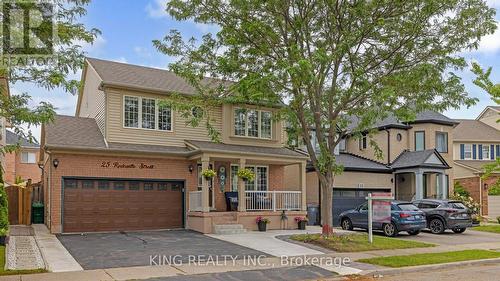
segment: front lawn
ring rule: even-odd
[[[5,246],[0,246],[0,275],[8,275],[27,274],[39,273],[48,272],[44,269],[26,270],[5,270]]]
[[[481,231],[486,232],[496,233],[500,233],[500,225],[481,225],[483,226],[479,226],[471,228],[471,230]]]
[[[410,266],[437,264],[454,262],[485,259],[500,258],[500,252],[497,252],[485,250],[466,250],[462,251],[458,251],[437,253],[431,253],[408,255],[398,256],[380,257],[356,260],[358,262],[367,263],[376,265],[396,268]]]
[[[338,252],[355,252],[376,250],[395,249],[430,247],[436,246],[433,244],[406,240],[402,240],[393,238],[378,236],[373,236],[373,244],[368,243],[368,234],[347,234],[337,235],[335,234],[329,237],[324,237],[320,234],[300,234],[289,236],[293,240],[316,245]]]

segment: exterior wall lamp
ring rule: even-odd
[[[193,165],[189,165],[189,167],[188,168],[190,173],[193,173],[194,168]]]
[[[59,161],[57,158],[53,160],[53,165],[56,169],[59,165]]]

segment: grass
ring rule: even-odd
[[[483,226],[479,226],[471,228],[471,230],[481,231],[486,232],[496,233],[500,233],[500,225],[481,225]]]
[[[368,243],[368,234],[353,234],[333,235],[329,237],[324,237],[320,234],[300,234],[290,236],[290,239],[302,242],[316,245],[338,252],[355,252],[376,250],[397,249],[431,247],[435,246],[434,244],[391,238],[379,236],[373,236],[373,244]]]
[[[5,270],[5,246],[0,246],[0,276],[3,275],[9,275],[28,274],[41,273],[48,272],[44,269],[24,270]]]
[[[431,253],[408,255],[398,256],[380,257],[356,260],[359,262],[372,264],[382,266],[397,268],[411,266],[425,265],[446,263],[464,261],[485,259],[500,258],[500,252],[497,252],[485,250],[464,250],[462,251],[458,251],[435,253]]]

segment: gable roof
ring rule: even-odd
[[[500,131],[478,120],[462,119],[457,119],[458,122],[461,122],[453,129],[453,135],[454,141],[489,141],[500,142]]]
[[[497,112],[500,113],[500,106],[488,106],[486,107],[485,107],[481,113],[480,113],[476,119],[476,120],[480,120],[485,113],[489,110],[492,110]]]
[[[488,164],[494,163],[495,161],[475,160],[455,160],[454,162],[459,165],[472,170],[476,172],[481,172],[484,170],[484,166]]]
[[[353,154],[344,152],[340,152],[335,158],[337,165],[342,165],[345,171],[371,172],[380,173],[392,173],[392,169],[386,165],[376,161]],[[312,165],[310,161],[308,162],[307,169],[308,172],[314,171],[314,167]]]
[[[13,145],[19,144],[22,147],[34,148],[38,148],[39,146],[39,144],[37,143],[33,143],[29,142],[29,140],[14,133],[9,130],[6,130],[6,144]]]
[[[445,168],[446,169],[451,168],[438,152],[434,149],[428,149],[430,150],[416,151],[410,151],[406,150],[401,153],[394,161],[391,165],[392,169],[397,169],[417,167]]]
[[[183,78],[170,71],[162,69],[129,64],[105,60],[93,58],[86,58],[86,61],[94,68],[98,75],[102,80],[102,86],[111,86],[147,90],[162,93],[177,93],[187,95],[192,95],[196,94],[196,89],[192,86]],[[230,83],[220,80],[209,78],[204,78],[201,83],[207,83],[220,84],[221,82]]]
[[[388,117],[377,122],[373,126],[374,129],[379,129],[394,128],[407,129],[411,128],[411,124],[424,123],[429,123],[440,124],[450,126],[454,126],[458,124],[458,122],[438,112],[434,111],[426,110],[428,111],[423,111],[417,114],[415,120],[407,122],[402,121],[398,120],[395,116],[391,114]],[[355,130],[359,123],[359,118],[355,116],[351,116],[350,119],[349,131]]]

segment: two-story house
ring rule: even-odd
[[[31,180],[32,183],[37,183],[41,181],[41,171],[38,165],[39,151],[40,149],[38,144],[29,142],[28,140],[8,130],[6,132],[6,143],[9,145],[19,145],[20,149],[15,152],[5,154],[5,167],[4,180],[9,184],[14,184],[17,178],[24,181]]]
[[[485,216],[489,214],[488,188],[499,179],[499,174],[494,174],[484,181],[481,177],[484,173],[484,165],[491,163],[500,156],[500,123],[496,123],[500,116],[500,106],[487,106],[477,118],[473,120],[464,119],[456,120],[461,123],[453,130],[454,140],[454,158],[455,181],[464,187],[468,191],[475,201],[481,204],[481,214]]]
[[[453,136],[452,131],[457,122],[437,112],[426,111],[418,114],[415,120],[411,122],[401,122],[392,117],[387,118],[375,124],[374,128],[376,132],[370,136],[365,135],[361,138],[356,138],[350,135],[340,142],[339,147],[335,150],[337,164],[343,166],[343,172],[335,177],[333,191],[333,211],[334,225],[338,225],[337,216],[345,210],[353,208],[365,202],[365,197],[372,192],[390,192],[399,200],[408,200],[427,198],[447,198],[450,192],[450,183],[453,179],[453,173],[448,163],[452,163],[453,157]],[[307,202],[309,206],[319,206],[321,194],[317,175],[311,165],[307,173]],[[383,153],[382,158],[376,158],[375,149],[369,144],[371,136]],[[287,177],[291,182],[295,172],[293,166],[287,169]],[[357,127],[357,119],[352,117],[351,130]]]
[[[259,215],[270,219],[269,229],[297,228],[294,217],[306,215],[306,167],[308,155],[285,148],[283,123],[272,117],[278,108],[236,104],[224,104],[210,109],[213,126],[221,135],[221,143],[212,142],[205,126],[195,127],[189,126],[185,115],[159,102],[174,93],[189,97],[196,94],[196,90],[183,79],[165,70],[88,58],[85,62],[82,77],[83,86],[79,94],[75,116],[57,116],[54,123],[43,126],[41,142],[42,152],[40,160],[43,167],[43,181],[45,188],[46,222],[51,232],[57,233],[128,230],[186,228],[206,233],[217,232],[221,225],[231,224],[239,226],[231,229],[257,229],[255,220]],[[287,165],[298,165],[300,183],[294,187],[285,186],[284,171]],[[251,181],[245,181],[236,176],[240,168],[251,169],[256,177]],[[237,192],[237,210],[231,209],[226,199],[226,192]],[[218,172],[214,179],[202,177],[202,172],[210,168]],[[289,220],[283,221],[281,215],[285,209]]]

